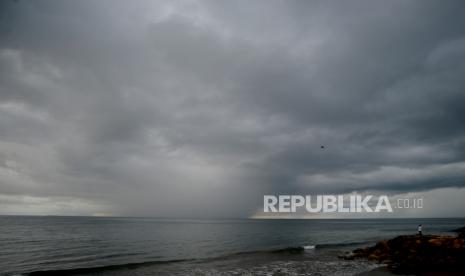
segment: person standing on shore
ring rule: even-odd
[[[419,224],[418,229],[418,233],[421,237],[422,235],[422,224]]]

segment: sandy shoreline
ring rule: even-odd
[[[390,271],[389,270],[387,266],[383,266],[383,267],[376,268],[372,270],[360,273],[355,275],[356,276],[382,276],[403,275],[411,275],[432,276],[462,276],[465,274],[462,272],[438,271],[428,272],[423,272],[419,273],[411,274],[394,273]]]
[[[356,276],[386,276],[397,275],[391,272],[390,272],[386,265],[382,267],[376,268],[372,270],[356,274]]]

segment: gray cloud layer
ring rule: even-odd
[[[248,216],[261,206],[262,194],[370,191],[401,193],[465,186],[465,30],[464,1],[297,1],[209,1],[153,2],[102,1],[90,2],[66,1],[3,1],[0,11],[0,192],[11,212],[26,205],[40,207],[40,201],[30,205],[30,198],[41,198],[50,204],[69,201],[77,204],[58,204],[48,212],[78,214],[89,212],[108,212],[125,215],[180,216]]]

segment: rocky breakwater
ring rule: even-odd
[[[414,273],[424,271],[444,271],[465,272],[465,227],[456,230],[458,236],[430,235],[407,235],[401,236],[388,240],[379,241],[375,246],[357,249],[350,254],[341,258],[345,259],[366,258],[373,261],[387,264],[389,269],[394,272],[401,273]]]

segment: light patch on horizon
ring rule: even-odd
[[[38,215],[40,216],[53,215],[86,216],[99,214],[107,216],[112,216],[112,213],[104,210],[111,210],[112,206],[101,204],[97,204],[89,200],[76,198],[56,197],[41,197],[22,195],[18,196],[4,195],[0,195],[0,215]]]

